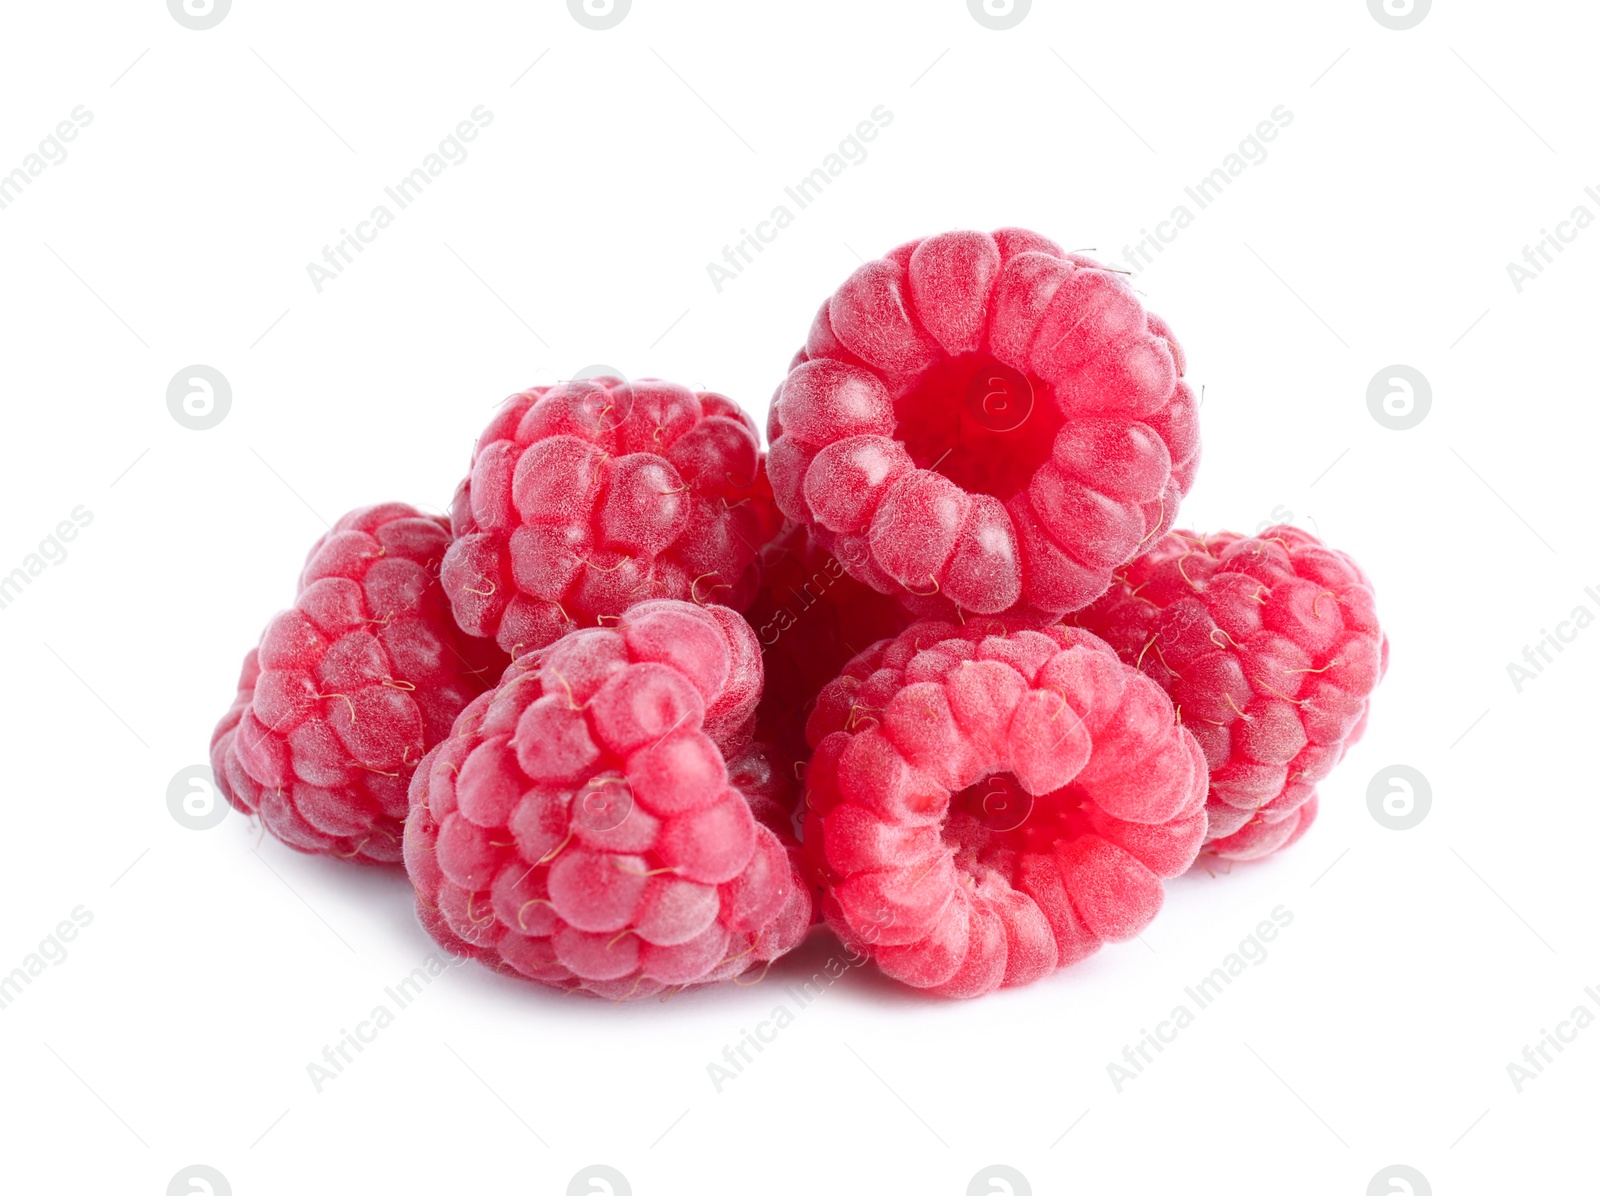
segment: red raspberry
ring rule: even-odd
[[[1120,576],[1118,586],[1075,618],[1164,688],[1203,747],[1210,769],[1208,852],[1228,859],[1257,859],[1297,840],[1315,816],[1315,789],[1363,730],[1370,695],[1387,667],[1388,643],[1378,624],[1371,585],[1354,561],[1294,526],[1274,526],[1254,538],[1226,532],[1204,537],[1188,532],[1173,532]]]
[[[774,401],[769,424],[769,474],[778,505],[789,518],[805,522],[854,575],[882,592],[937,598],[942,612],[1025,612],[1040,622],[1080,608],[1106,590],[1112,574],[1170,527],[1199,462],[1195,396],[1183,379],[1184,355],[1164,322],[1147,312],[1121,276],[1023,229],[949,232],[909,243],[858,269],[823,306]]]
[[[1206,768],[1198,742],[1174,721],[1173,706],[1161,689],[1120,661],[1104,643],[1076,628],[1021,629],[1015,620],[996,619],[957,626],[924,621],[861,654],[823,693],[807,727],[815,750],[806,775],[805,853],[827,885],[822,912],[842,938],[869,951],[887,974],[940,995],[963,998],[1032,981],[1142,930],[1162,906],[1162,880],[1187,870],[1205,835]]]
[[[670,600],[638,603],[608,627],[581,630],[515,660],[496,689],[470,704],[413,779],[404,853],[424,927],[446,948],[514,976],[621,1000],[736,976],[793,948],[810,924],[811,899],[798,874],[792,839],[757,821],[724,762],[743,748],[760,684],[760,657],[753,631],[731,610]]]
[[[763,471],[758,428],[731,399],[656,380],[623,383],[612,377],[531,389],[508,398],[477,442],[470,474],[459,487],[453,507],[454,542],[446,556],[442,578],[459,625],[473,635],[492,636],[512,655],[545,646],[575,626],[591,626],[645,598],[680,598],[744,608],[754,593],[756,548],[776,531],[779,521]]]
[[[842,564],[821,547],[803,524],[790,524],[762,549],[759,559],[762,579],[747,615],[762,645],[765,685],[758,716],[761,737],[792,763],[810,755],[805,742],[805,720],[819,693],[857,653],[880,639],[896,635],[914,619],[900,604],[850,576]]]
[[[410,776],[426,751],[446,735],[461,708],[487,688],[506,659],[491,646],[462,634],[453,621],[436,575],[450,539],[445,520],[396,502],[358,509],[342,517],[312,548],[301,576],[294,607],[277,615],[245,661],[235,702],[214,731],[211,748],[212,770],[227,800],[243,813],[259,813],[268,830],[294,848],[369,863],[398,863]]]

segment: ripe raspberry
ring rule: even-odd
[[[848,574],[843,565],[820,546],[804,525],[791,523],[762,549],[759,559],[761,582],[747,615],[762,645],[765,686],[758,713],[759,735],[791,763],[804,760],[810,753],[805,741],[805,721],[818,694],[858,652],[882,638],[895,636],[914,619],[895,599],[878,593]]]
[[[494,637],[512,655],[545,646],[576,626],[591,626],[644,598],[679,598],[745,608],[755,591],[755,552],[780,523],[763,470],[758,429],[750,417],[728,398],[656,380],[629,383],[602,378],[537,388],[509,397],[477,442],[470,474],[457,490],[452,518],[456,539],[446,556],[442,579],[459,625],[473,635]]]
[[[805,853],[827,885],[822,911],[840,937],[869,951],[887,974],[940,995],[963,998],[1032,981],[1144,929],[1162,905],[1162,880],[1188,868],[1204,836],[1206,773],[1200,746],[1175,720],[1172,705],[1160,688],[1120,661],[1104,643],[1076,628],[1024,629],[1013,619],[955,625],[922,622],[864,652],[822,693],[807,730],[815,749],[806,777]]]
[[[854,575],[882,592],[938,600],[928,614],[1025,612],[1038,622],[1081,608],[1107,589],[1112,574],[1170,527],[1199,462],[1195,397],[1183,379],[1184,355],[1164,322],[1147,312],[1121,276],[1023,229],[949,232],[909,243],[858,269],[823,306],[775,398],[769,423],[769,473],[777,503],[787,517],[804,522]]]
[[[550,646],[521,656],[507,670],[498,688],[470,704],[413,779],[404,853],[423,925],[444,946],[506,974],[623,1000],[739,975],[793,948],[810,924],[811,899],[798,874],[792,839],[759,822],[729,775],[758,776],[739,761],[760,687],[760,655],[752,630],[731,610],[671,600],[635,604],[611,626],[575,631]]]
[[[1230,860],[1253,860],[1284,850],[1303,837],[1316,817],[1318,809],[1318,796],[1314,788],[1301,806],[1285,811],[1263,811],[1260,816],[1252,818],[1233,834],[1206,843],[1203,848],[1204,854]]]
[[[399,863],[410,776],[425,752],[445,736],[460,709],[487,688],[506,659],[492,647],[465,635],[454,624],[436,575],[450,538],[445,520],[396,502],[362,508],[345,515],[311,548],[292,608],[277,615],[245,661],[235,701],[212,735],[211,759],[214,776],[230,804],[249,815],[259,812],[267,829],[293,848],[368,863]]]
[[[1388,645],[1377,620],[1371,585],[1354,561],[1293,526],[1275,526],[1252,538],[1225,532],[1205,537],[1175,531],[1119,576],[1117,587],[1075,618],[1167,691],[1201,744],[1210,768],[1208,853],[1231,859],[1256,859],[1295,842],[1315,816],[1315,789],[1363,730],[1370,695],[1387,667]]]

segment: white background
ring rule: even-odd
[[[1506,1067],[1600,985],[1595,909],[1594,689],[1600,630],[1586,630],[1518,694],[1505,667],[1600,585],[1592,520],[1597,229],[1587,230],[1519,294],[1505,267],[1600,184],[1594,124],[1592,5],[1442,0],[1415,29],[1385,29],[1359,0],[1288,4],[1050,2],[1007,32],[984,28],[959,0],[670,3],[640,0],[613,30],[586,29],[556,0],[451,4],[239,0],[213,30],[184,29],[158,0],[7,5],[0,42],[0,172],[9,172],[79,104],[93,121],[0,215],[0,314],[6,370],[0,573],[11,571],[80,504],[94,520],[0,615],[5,714],[0,973],[19,965],[78,905],[94,920],[0,1015],[0,1189],[161,1194],[184,1165],[214,1166],[237,1193],[560,1192],[585,1164],[618,1167],[636,1192],[961,1193],[986,1164],[1016,1167],[1036,1192],[1360,1193],[1390,1163],[1416,1167],[1436,1193],[1570,1191],[1592,1184],[1600,1028],[1589,1028],[1518,1094]],[[430,952],[402,877],[294,854],[236,815],[197,833],[168,814],[168,780],[202,761],[239,666],[327,519],[377,499],[446,506],[478,432],[504,394],[599,363],[727,392],[760,416],[818,302],[865,257],[942,228],[1023,225],[1117,259],[1280,104],[1293,123],[1135,282],[1184,343],[1203,405],[1204,462],[1180,522],[1205,531],[1289,518],[1355,555],[1373,577],[1394,654],[1365,739],[1323,786],[1319,824],[1280,858],[1171,882],[1166,909],[1145,935],[1032,987],[967,1003],[928,1001],[857,968],[804,1011],[738,1080],[715,1092],[706,1067],[837,949],[820,935],[758,984],[614,1008],[459,968],[436,982],[319,1094],[306,1067]],[[1279,904],[1294,923],[1139,1079],[1116,1092],[1106,1069]],[[320,294],[305,269],[480,104],[494,120],[435,184]],[[868,151],[719,294],[706,268],[880,104],[894,115]],[[1389,764],[1410,764],[1431,782],[1432,810],[1415,830],[1388,830],[1368,811],[1367,783]],[[197,433],[168,415],[167,382],[195,362],[222,371],[234,395],[222,424]],[[1368,381],[1395,362],[1423,372],[1434,399],[1421,425],[1394,432],[1368,413]]]

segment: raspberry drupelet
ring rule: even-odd
[[[931,615],[1019,613],[1040,624],[1086,605],[1107,589],[1114,571],[1151,546],[1172,524],[1199,462],[1195,396],[1183,379],[1184,355],[1164,321],[1147,312],[1122,276],[1024,229],[948,232],[906,244],[856,270],[824,304],[775,397],[769,422],[769,473],[777,503],[788,518],[803,522],[855,577]]]
[[[343,516],[309,553],[293,607],[275,617],[245,661],[235,701],[212,735],[211,759],[214,775],[229,804],[248,814],[259,813],[268,831],[298,850],[333,855],[360,863],[399,863],[410,776],[426,752],[445,736],[462,707],[489,687],[507,662],[503,653],[457,629],[437,577],[450,538],[446,520],[394,502],[360,509]]]
[[[623,381],[604,377],[531,389],[508,398],[477,442],[470,473],[458,490],[451,515],[456,539],[446,556],[443,581],[458,623],[470,634],[493,638],[512,656],[546,646],[573,627],[591,626],[641,600],[670,597],[745,609],[755,592],[755,553],[781,524],[768,489],[756,423],[730,399],[658,380]]]

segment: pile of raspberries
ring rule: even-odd
[[[602,377],[535,388],[508,398],[481,436],[447,518],[394,502],[348,513],[309,552],[293,606],[275,617],[245,661],[236,698],[212,737],[211,766],[228,800],[294,849],[407,870],[422,925],[441,946],[511,976],[622,1001],[732,978],[751,984],[819,922],[904,984],[957,998],[1030,982],[1142,931],[1162,906],[1163,884],[1201,859],[1252,860],[1292,845],[1316,818],[1317,786],[1361,733],[1388,655],[1368,579],[1350,558],[1289,525],[1250,535],[1172,530],[1199,463],[1197,404],[1177,339],[1117,273],[1025,229],[950,232],[907,243],[858,269],[823,304],[772,401],[765,434],[733,400],[662,381]]]

